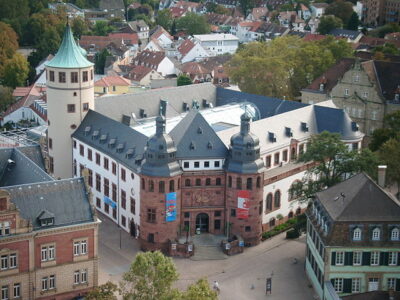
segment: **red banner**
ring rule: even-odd
[[[246,190],[242,190],[244,191],[238,191],[238,199],[237,218],[242,219],[247,219],[249,215],[249,210],[250,202],[249,197],[250,199],[250,192]]]

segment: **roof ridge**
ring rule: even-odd
[[[0,187],[0,190],[5,188],[8,189],[15,189],[19,187],[30,186],[40,185],[47,184],[56,184],[60,182],[74,181],[78,181],[80,184],[80,180],[82,180],[82,182],[84,182],[84,178],[82,177],[74,177],[72,178],[60,179],[58,180],[46,181],[31,183],[27,183],[10,186]]]
[[[44,173],[49,176],[52,177],[46,172],[29,157],[26,155],[16,147],[17,148],[13,148],[17,151],[24,156],[36,166]],[[24,146],[24,148],[39,147],[41,146],[38,145],[36,146]]]

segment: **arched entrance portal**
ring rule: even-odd
[[[199,227],[201,232],[208,232],[209,230],[209,218],[208,214],[204,213],[201,213],[197,215],[196,220],[196,229]]]

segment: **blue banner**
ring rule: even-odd
[[[116,209],[117,205],[116,206],[116,202],[115,202],[106,196],[105,195],[103,199],[105,203],[109,205],[113,208]]]
[[[175,221],[176,219],[177,212],[176,211],[176,192],[174,192],[166,194],[166,222],[168,222]]]

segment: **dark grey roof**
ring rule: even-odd
[[[31,221],[35,231],[42,228],[38,222],[38,217],[44,212],[50,216],[54,215],[54,227],[90,222],[94,222],[94,217],[84,184],[83,178],[76,178],[74,179],[68,179],[57,181],[43,182],[31,184],[27,184],[3,188],[10,193],[11,202],[15,204],[20,211],[22,217]]]
[[[260,112],[261,119],[265,118],[303,107],[309,105],[302,103],[293,101],[283,100],[275,98],[258,95],[251,94],[230,90],[217,87],[216,104],[220,106],[236,102],[238,103],[247,101],[253,103],[257,107]]]
[[[352,124],[353,123],[349,116],[345,113],[343,109],[339,109],[330,107],[326,107],[314,105],[314,109],[318,133],[320,133],[324,131],[328,131],[334,133],[339,133],[341,136],[341,140],[353,140],[358,139],[363,135],[360,131],[353,129]]]
[[[193,110],[188,113],[170,133],[170,135],[173,139],[177,148],[177,158],[181,159],[184,158],[218,158],[222,157],[225,158],[227,153],[227,148],[201,114],[197,110]]]
[[[53,178],[44,171],[43,160],[39,166],[35,162],[39,159],[40,149],[34,146],[32,147],[11,148],[5,149],[0,149],[0,186],[10,186],[28,183],[33,183],[53,180]]]
[[[144,135],[128,126],[107,117],[94,111],[90,110],[87,114],[78,128],[73,134],[72,137],[106,154],[133,170],[138,170],[140,166],[140,161],[143,157],[144,150],[148,138]],[[114,146],[109,145],[110,139],[116,139]],[[123,145],[122,151],[117,150],[119,144]],[[103,135],[107,138],[104,140],[100,140]],[[129,155],[130,151],[134,154]],[[99,133],[96,135],[93,133]]]
[[[27,157],[32,161],[38,166],[44,170],[45,170],[44,160],[42,154],[41,155],[41,150],[39,145],[35,146],[32,146],[18,147],[19,152],[20,151]]]
[[[328,33],[331,35],[339,37],[344,37],[352,39],[354,39],[362,33],[358,31],[349,30],[345,29],[341,29],[335,28],[337,29],[333,29]]]
[[[352,177],[347,180],[316,194],[317,198],[334,221],[371,221],[400,222],[400,203],[393,196],[386,192],[369,177],[362,172]],[[342,192],[346,197],[341,197]]]

